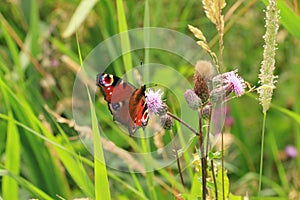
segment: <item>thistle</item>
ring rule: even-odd
[[[215,76],[212,80],[213,84],[215,87],[211,92],[210,94],[212,102],[215,102],[223,100],[226,97],[232,92],[234,92],[237,97],[238,97],[242,96],[245,92],[246,85],[244,79],[240,77],[237,73],[237,69],[233,71],[228,72]]]
[[[263,59],[261,66],[259,77],[259,82],[261,85],[257,90],[259,94],[259,101],[263,108],[263,113],[266,113],[270,106],[271,101],[273,92],[274,88],[275,90],[275,85],[277,76],[274,76],[273,73],[275,69],[275,62],[276,40],[276,36],[278,31],[279,25],[278,26],[279,18],[279,10],[277,9],[276,0],[270,0],[267,7],[266,16],[266,32],[263,38],[265,41]]]
[[[162,98],[163,92],[159,91],[161,90],[154,91],[150,89],[148,89],[145,94],[146,98],[146,102],[148,107],[148,110],[150,114],[155,114],[161,116],[165,115],[167,112],[167,105],[163,102]]]
[[[245,81],[237,74],[237,70],[233,71],[227,72],[223,74],[222,73],[223,80],[227,90],[226,93],[234,92],[238,98],[244,94],[246,85],[245,86]]]
[[[194,91],[196,94],[202,101],[204,103],[208,101],[210,93],[208,86],[208,81],[211,80],[212,77],[214,73],[213,67],[211,63],[207,61],[198,61],[195,66],[194,83],[195,81],[194,90]]]
[[[193,90],[189,89],[184,93],[184,94],[186,101],[188,105],[191,109],[196,110],[202,105],[202,103],[201,99],[197,96]]]
[[[162,125],[164,129],[170,130],[174,125],[174,123],[173,118],[166,114],[164,115],[160,118],[161,125]]]

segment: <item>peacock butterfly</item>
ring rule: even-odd
[[[108,108],[113,116],[113,120],[118,122],[127,127],[130,135],[132,136],[135,131],[140,127],[145,128],[148,122],[149,117],[148,114],[148,110],[145,98],[145,94],[146,86],[144,85],[137,89],[136,87],[118,77],[111,74],[101,73],[97,75],[96,81],[96,85],[101,88],[103,94],[108,104]]]

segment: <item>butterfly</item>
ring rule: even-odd
[[[147,124],[149,119],[148,110],[145,94],[146,86],[144,85],[139,88],[137,88],[131,84],[114,75],[105,73],[99,73],[96,78],[96,85],[101,88],[103,94],[108,104],[108,108],[113,116],[113,120],[118,122],[127,127],[130,135],[132,136],[137,129],[141,127],[144,129]]]

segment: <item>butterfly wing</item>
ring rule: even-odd
[[[108,107],[112,115],[114,120],[118,122],[127,127],[131,136],[135,132],[137,128],[142,127],[144,128],[147,124],[148,120],[148,112],[147,105],[145,99],[145,85],[138,89],[137,90],[134,86],[118,77],[109,74],[104,73],[97,75],[97,85],[101,88],[104,95],[105,99],[108,103]]]

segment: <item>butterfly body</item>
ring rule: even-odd
[[[97,84],[101,89],[108,104],[108,108],[113,116],[114,121],[116,121],[127,127],[130,134],[131,135],[140,127],[144,128],[147,125],[149,117],[148,114],[148,110],[145,98],[145,94],[146,86],[144,85],[139,88],[137,88],[129,83],[116,76],[109,74],[103,73],[97,75]]]

